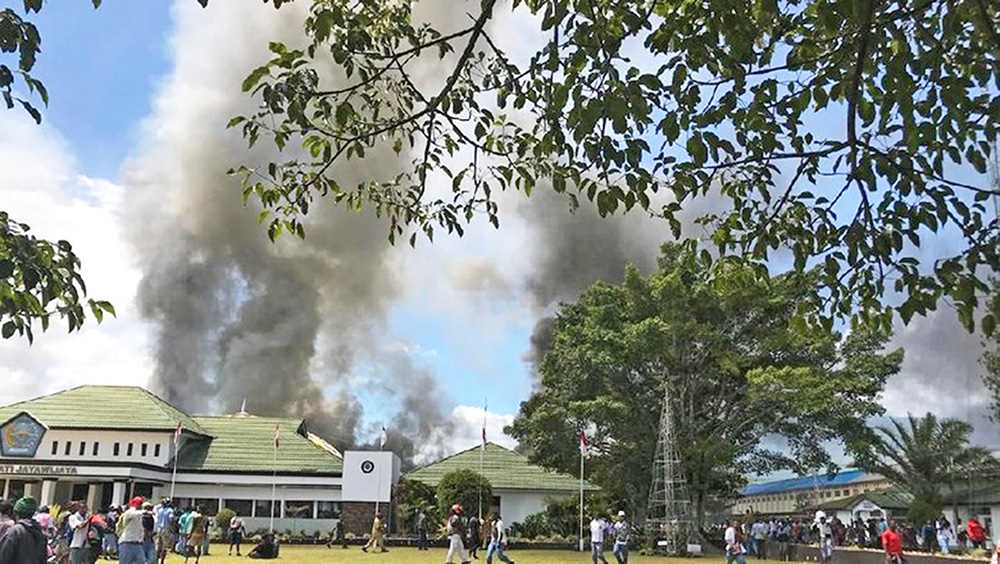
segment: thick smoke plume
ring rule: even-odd
[[[311,213],[306,241],[285,238],[272,245],[255,219],[256,211],[242,206],[238,181],[225,175],[228,168],[247,159],[246,145],[236,132],[224,129],[228,117],[254,109],[238,87],[249,70],[268,58],[267,41],[282,40],[294,45],[302,42],[303,6],[292,5],[276,11],[259,3],[213,3],[206,11],[185,0],[175,5],[174,70],[157,97],[153,114],[144,127],[146,144],[125,170],[132,215],[130,231],[145,274],[137,296],[142,314],[157,325],[156,366],[150,386],[186,410],[235,412],[245,398],[252,414],[305,416],[312,429],[344,449],[357,445],[362,428],[362,407],[353,389],[380,389],[400,405],[392,446],[413,456],[417,451],[411,440],[436,436],[447,430],[446,399],[436,388],[434,378],[385,341],[384,328],[389,307],[399,294],[399,280],[391,261],[386,226],[372,216],[319,205]],[[346,165],[336,171],[344,185],[354,185],[367,170],[394,170],[396,156],[371,153],[363,165]],[[267,149],[260,149],[252,158],[267,163]],[[446,9],[435,17],[447,19]]]

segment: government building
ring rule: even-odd
[[[0,487],[3,500],[32,494],[42,505],[65,504],[72,500],[85,500],[92,510],[124,503],[134,494],[157,500],[162,496],[173,497],[179,506],[200,505],[213,516],[220,507],[229,507],[244,517],[249,533],[269,528],[273,489],[277,500],[274,504],[275,530],[307,534],[329,532],[341,513],[343,456],[338,450],[308,430],[303,420],[254,416],[244,413],[228,416],[190,416],[141,387],[83,386],[0,408]]]

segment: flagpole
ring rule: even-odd
[[[579,529],[580,533],[579,544],[579,551],[584,551],[584,451],[581,444],[580,455],[580,487],[579,516]]]
[[[479,470],[480,478],[478,482],[478,487],[479,491],[478,496],[478,520],[482,522],[482,486],[484,467],[484,453],[486,445],[486,431],[487,409],[487,399],[484,399],[484,408],[483,439],[480,451]]]
[[[179,456],[180,436],[180,424],[179,422],[177,428],[175,428],[173,440],[174,448],[174,455],[171,480],[170,496],[171,502],[174,498],[175,486],[176,480],[177,464]]]
[[[272,489],[271,506],[269,524],[269,533],[273,534],[274,526],[274,518],[276,497],[277,453],[278,455],[280,426],[276,426],[273,454],[273,462]]]

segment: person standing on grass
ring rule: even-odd
[[[457,555],[461,564],[468,564],[470,561],[467,555],[463,542],[464,533],[463,529],[462,508],[460,504],[456,503],[451,507],[451,515],[448,520],[447,525],[447,533],[449,541],[449,549],[447,553],[445,563],[448,564],[453,564],[454,558]]]
[[[416,530],[418,537],[417,544],[418,550],[424,551],[428,550],[428,541],[427,534],[428,530],[427,517],[425,511],[421,510],[417,518],[416,525]]]
[[[760,516],[753,524],[751,528],[751,538],[750,538],[752,549],[750,551],[760,559],[765,559],[765,541],[769,530],[768,526]]]
[[[628,554],[630,539],[631,541],[632,528],[624,511],[619,511],[617,521],[614,526],[614,543],[613,552],[617,560],[618,564],[628,564]]]
[[[195,564],[199,564],[202,553],[204,540],[207,529],[207,520],[201,507],[197,507],[188,514],[187,527],[182,531],[182,535],[186,536],[186,545],[187,549],[184,562],[186,564],[190,556],[195,556]]]
[[[941,515],[936,524],[937,539],[941,553],[946,555],[949,554],[951,544],[954,539],[954,534],[950,523],[944,515]]]
[[[504,524],[498,512],[494,512],[492,523],[490,527],[490,542],[487,549],[486,564],[492,564],[492,559],[495,554],[501,562],[507,564],[514,564],[513,560],[509,559],[505,553],[508,543]]]
[[[228,551],[228,555],[232,555],[233,548],[235,547],[237,556],[241,556],[241,547],[242,541],[246,533],[244,522],[236,512],[230,520],[228,528],[228,540],[229,544]]]
[[[902,541],[897,529],[895,520],[889,521],[888,528],[882,534],[880,540],[886,556],[886,560],[887,564],[905,564],[905,559],[903,558]]]
[[[607,525],[605,521],[600,514],[595,513],[590,523],[591,539],[592,564],[597,564],[599,560],[604,564],[609,564],[603,555],[604,545],[604,536]]]
[[[725,564],[731,564],[734,562],[737,564],[744,564],[744,555],[746,550],[743,538],[742,528],[739,520],[733,520],[725,532],[724,537],[726,548]]]
[[[142,520],[142,511],[141,506],[144,500],[139,496],[135,496],[130,500],[128,509],[117,519],[115,535],[117,539],[117,548],[119,555],[119,563],[124,564],[144,564],[145,556],[143,548],[144,534]]]
[[[369,548],[378,549],[378,552],[388,552],[384,545],[384,539],[383,526],[380,512],[376,512],[373,519],[370,538],[367,544],[363,546],[361,550],[367,553]]]

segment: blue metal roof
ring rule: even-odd
[[[843,485],[853,482],[865,477],[869,474],[861,470],[844,470],[834,474],[822,474],[747,485],[741,490],[740,495],[753,495],[774,493],[815,488],[829,487]]]

